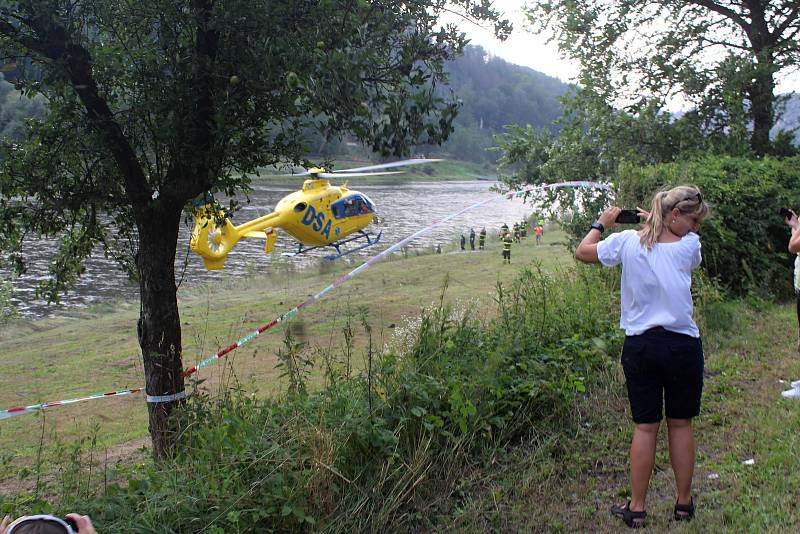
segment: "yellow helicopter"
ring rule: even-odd
[[[336,186],[330,185],[329,178],[338,178],[397,174],[403,171],[382,171],[391,168],[436,162],[442,159],[422,159],[418,158],[389,163],[329,172],[322,168],[312,168],[293,176],[310,176],[304,182],[301,190],[291,193],[280,200],[271,213],[236,226],[210,203],[205,203],[197,208],[195,214],[195,224],[190,240],[190,249],[201,256],[208,270],[223,269],[228,253],[241,238],[256,238],[265,239],[265,253],[271,253],[277,240],[277,229],[281,228],[299,242],[297,252],[283,254],[292,256],[327,246],[334,248],[337,253],[324,258],[332,260],[373,245],[379,241],[381,234],[371,235],[364,230],[375,218],[376,206],[365,194],[349,189],[346,184]],[[342,252],[341,245],[356,240],[366,240],[363,245]]]

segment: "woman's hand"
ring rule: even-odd
[[[786,224],[790,226],[792,229],[796,229],[800,223],[798,216],[794,210],[789,209],[790,216],[786,218]]]
[[[649,218],[650,214],[649,212],[637,206],[637,211],[641,221],[645,221]]]
[[[617,217],[621,211],[621,208],[614,206],[610,206],[612,207],[607,208],[603,212],[598,219],[598,222],[603,225],[605,229],[612,228],[619,225],[615,222]]]

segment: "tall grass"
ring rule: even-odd
[[[181,446],[173,459],[157,464],[145,463],[120,472],[89,473],[86,455],[69,454],[63,471],[76,480],[64,489],[0,501],[4,512],[40,511],[54,502],[59,511],[69,507],[91,515],[102,532],[198,532],[221,533],[312,530],[338,532],[419,529],[435,525],[437,505],[457,492],[460,471],[514,440],[525,439],[539,429],[557,426],[595,373],[610,365],[610,355],[618,354],[622,339],[616,325],[617,296],[614,276],[600,270],[576,267],[550,273],[536,266],[524,269],[512,283],[497,285],[495,317],[475,317],[471,303],[446,304],[446,283],[438,302],[397,329],[396,337],[383,347],[373,347],[367,309],[347,310],[340,348],[309,347],[296,341],[290,329],[278,356],[287,387],[284,395],[260,400],[237,383],[211,396],[198,387],[180,414]],[[354,364],[354,336],[366,336],[368,341],[363,365]],[[91,439],[75,447],[91,445]]]

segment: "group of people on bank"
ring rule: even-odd
[[[514,242],[519,243],[527,236],[528,222],[525,218],[522,222],[513,224],[513,234],[505,222],[500,229],[500,238],[503,244],[503,250],[502,255],[504,263],[511,264],[511,247]],[[536,240],[536,245],[540,244],[542,240],[544,229],[544,219],[539,219],[534,229]]]
[[[486,238],[487,234],[485,226],[483,227],[478,235],[479,250],[484,250],[485,246]],[[474,251],[475,249],[475,242],[476,234],[474,228],[470,228],[469,235],[469,239],[470,249]],[[466,237],[462,232],[460,239],[460,247],[462,251],[466,250]]]
[[[528,235],[528,220],[524,218],[521,222],[513,224],[513,232],[505,222],[500,228],[499,237],[503,245],[502,254],[504,263],[510,263],[511,257],[511,246],[514,242],[519,243]],[[534,229],[537,246],[541,243],[544,230],[544,220],[539,219]],[[486,245],[487,231],[483,226],[478,235],[478,250],[484,250]],[[475,251],[476,232],[474,228],[470,228],[468,235],[470,250]],[[463,232],[460,237],[460,249],[465,252],[467,244],[467,237]],[[441,254],[441,246],[437,246],[436,252]]]

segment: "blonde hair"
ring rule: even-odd
[[[674,208],[678,208],[681,213],[695,215],[700,219],[706,217],[709,211],[708,205],[703,200],[700,190],[694,186],[683,185],[673,188],[667,191],[659,191],[653,198],[649,216],[645,222],[643,227],[639,232],[641,245],[650,250],[657,241],[665,226],[665,220]]]

